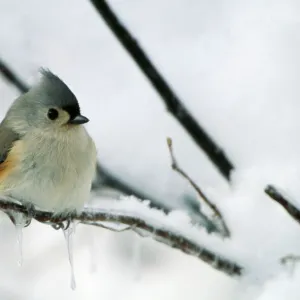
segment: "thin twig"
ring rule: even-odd
[[[100,226],[100,222],[113,222],[130,226],[132,230],[137,231],[141,230],[151,235],[153,239],[168,246],[179,250],[185,253],[196,257],[207,263],[214,268],[231,276],[240,276],[243,272],[243,268],[236,263],[219,255],[171,229],[167,225],[158,226],[154,224],[152,219],[146,220],[137,217],[135,212],[131,215],[118,210],[104,209],[85,210],[79,214],[71,213],[66,216],[55,215],[50,212],[37,210],[32,208],[28,212],[28,207],[2,199],[0,199],[0,210],[7,213],[8,212],[21,213],[38,221],[45,224],[60,224],[66,221],[74,221],[88,225]]]
[[[91,0],[91,1],[96,9],[102,17],[106,24],[111,30],[115,36],[148,79],[163,100],[168,110],[179,122],[185,129],[199,147],[203,150],[210,160],[217,168],[224,177],[229,181],[230,179],[230,174],[234,167],[232,163],[223,151],[220,146],[218,146],[208,134],[199,124],[172,89],[150,60],[135,38],[131,34],[118,18],[109,5],[106,0]]]
[[[288,199],[279,192],[278,189],[271,185],[268,185],[265,189],[265,193],[272,199],[282,206],[288,213],[291,217],[299,223],[300,223],[300,211],[297,207],[290,203]]]
[[[127,226],[123,228],[119,229],[115,228],[111,226],[108,226],[98,222],[89,222],[81,221],[80,223],[85,225],[89,225],[98,227],[109,230],[115,232],[119,233],[121,232],[130,231],[128,230],[133,230],[132,227],[133,226]]]
[[[224,230],[224,234],[226,237],[230,237],[230,231],[228,227],[222,214],[216,205],[212,203],[197,184],[190,177],[187,173],[180,168],[178,164],[174,155],[173,147],[173,143],[171,138],[167,138],[167,143],[171,158],[171,163],[172,169],[177,172],[182,176],[191,184],[198,194],[202,199],[210,208],[218,218],[220,221],[222,225]]]

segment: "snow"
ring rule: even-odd
[[[300,294],[299,285],[299,266],[292,275],[289,267],[280,265],[280,259],[288,254],[300,255],[300,226],[276,203],[263,194],[263,188],[270,183],[278,187],[300,207],[300,162],[299,158],[300,102],[299,80],[300,76],[299,2],[291,0],[242,1],[232,0],[189,0],[110,0],[112,5],[193,114],[223,148],[237,167],[232,177],[232,186],[228,185],[181,127],[166,111],[159,97],[109,31],[87,0],[28,0],[24,3],[17,0],[0,0],[0,55],[29,83],[34,82],[39,66],[47,67],[64,79],[78,97],[84,113],[91,121],[87,127],[97,144],[99,161],[126,181],[150,194],[179,208],[183,194],[197,196],[189,184],[170,169],[170,159],[165,140],[168,135],[173,138],[176,157],[181,166],[201,186],[212,201],[218,205],[232,232],[231,240],[223,240],[202,230],[191,229],[186,215],[177,210],[162,221],[175,230],[182,231],[203,245],[243,265],[248,272],[242,279],[231,278],[191,256],[130,232],[115,233],[105,229],[79,225],[74,236],[74,261],[76,268],[76,291],[71,290],[69,280],[70,268],[65,242],[61,234],[50,227],[34,222],[23,231],[23,266],[17,266],[16,228],[3,218],[0,228],[0,294],[3,299],[120,299],[154,299],[255,300],[298,299]],[[19,92],[0,79],[1,116]],[[136,202],[129,198],[120,204],[110,203],[149,217],[147,208],[136,207]],[[155,211],[150,214],[157,223],[162,216]],[[108,205],[102,198],[98,205]]]

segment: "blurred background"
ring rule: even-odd
[[[171,170],[169,155],[165,140],[167,136],[172,136],[179,164],[193,177],[222,211],[232,232],[230,253],[223,253],[235,258],[252,271],[242,279],[234,279],[214,270],[199,260],[130,233],[113,233],[107,230],[82,226],[78,228],[75,238],[74,257],[77,288],[73,292],[70,287],[70,272],[65,241],[62,233],[35,222],[23,231],[23,266],[18,266],[19,255],[15,228],[7,221],[2,223],[0,229],[0,299],[121,299],[240,299],[299,299],[300,292],[297,267],[293,276],[277,262],[283,255],[300,253],[300,228],[286,213],[264,195],[263,190],[266,184],[272,183],[284,188],[295,201],[300,198],[300,136],[300,82],[300,2],[291,0],[240,1],[234,0],[109,0],[110,4],[122,21],[133,34],[174,90],[198,121],[224,150],[236,167],[230,184],[225,180],[179,124],[167,111],[159,96],[121,46],[88,0],[0,0],[0,56],[29,86],[36,81],[40,66],[48,68],[63,79],[78,97],[83,111],[91,121],[87,126],[97,145],[99,162],[130,186],[172,208],[186,209],[183,199],[189,198],[197,202],[197,196],[188,183]],[[0,76],[0,116],[3,117],[10,104],[20,94],[16,88]],[[210,240],[210,235],[203,235],[203,242]]]

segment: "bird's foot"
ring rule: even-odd
[[[57,223],[53,223],[51,226],[56,230],[61,230],[59,229],[66,230],[69,228],[69,227],[71,223],[71,221],[72,220],[68,219],[62,222]]]
[[[24,204],[27,210],[27,219],[25,224],[24,227],[28,227],[30,225],[32,220],[35,216],[35,210],[36,212],[35,206],[31,203],[28,203]]]

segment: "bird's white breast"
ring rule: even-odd
[[[22,142],[22,152],[19,165],[6,180],[4,184],[6,192],[6,194],[18,200],[31,203],[45,210],[51,210],[58,213],[76,209],[80,210],[89,197],[91,185],[95,170],[96,160],[96,151],[94,143],[87,133],[83,126],[79,126],[69,130],[67,135],[65,132],[52,134],[33,132],[25,136]]]

